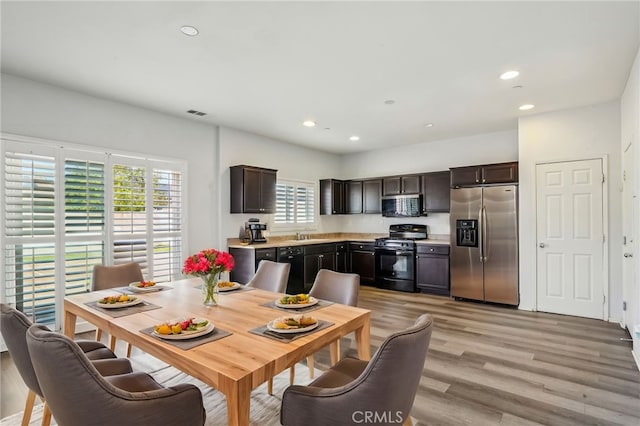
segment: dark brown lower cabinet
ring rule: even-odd
[[[317,245],[304,246],[304,291],[308,292],[312,286],[315,280],[317,274],[320,269],[324,269],[335,270],[335,244],[317,244]]]
[[[360,283],[366,285],[375,285],[375,268],[374,245],[373,243],[363,243],[351,242],[349,245],[349,268],[350,272],[360,275]]]
[[[443,245],[421,245],[419,244],[417,248],[416,263],[416,284],[419,291],[423,293],[428,293],[446,295],[450,295],[449,252],[449,246]]]
[[[265,260],[276,261],[276,248],[267,248],[251,250],[252,249],[236,248],[229,248],[229,253],[234,257],[235,265],[229,276],[230,280],[244,284],[246,284],[254,275],[258,265],[261,260]]]
[[[348,270],[347,247],[347,243],[336,243],[335,266],[335,271],[338,272],[346,273]]]

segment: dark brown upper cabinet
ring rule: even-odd
[[[383,195],[395,195],[407,193],[420,193],[420,175],[405,175],[401,176],[387,177],[383,178]]]
[[[230,167],[230,183],[231,188],[230,195],[231,199],[230,206],[230,213],[275,213],[276,197],[276,176],[277,170],[256,167],[243,165],[238,165]]]
[[[486,184],[511,183],[518,183],[518,162],[510,162],[508,163],[502,163],[464,167],[454,168],[450,169],[451,175],[450,183],[452,187],[481,185]]]
[[[358,214],[363,212],[363,182],[358,180],[348,181],[344,182],[345,188],[345,214]]]
[[[344,189],[344,181],[332,179],[324,179],[320,181],[320,215],[345,214]]]
[[[423,207],[423,212],[427,213],[444,212],[450,212],[450,171],[442,171],[423,174],[421,177],[422,181]]]
[[[369,180],[363,180],[363,213],[368,214],[381,213],[382,179],[373,179]]]

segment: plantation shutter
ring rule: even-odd
[[[65,295],[80,293],[90,290],[93,266],[104,263],[105,193],[105,162],[70,159],[64,161],[65,221]]]
[[[55,215],[56,191],[56,175],[54,149],[24,145],[19,150],[12,146],[8,146],[5,152],[4,165],[5,194],[4,199],[4,232],[5,236],[4,257],[4,298],[36,321],[50,323],[55,319],[55,245],[56,224]]]
[[[315,223],[315,186],[311,183],[299,182],[280,180],[276,186],[276,212],[274,216],[274,224],[294,224],[307,225]]]
[[[160,282],[173,280],[181,276],[183,240],[186,231],[184,221],[185,195],[183,191],[185,166],[182,162],[157,160],[105,153],[95,149],[80,147],[64,147],[50,141],[3,136],[0,145],[3,159],[0,163],[2,198],[1,223],[2,243],[0,301],[11,304],[28,315],[35,321],[59,328],[61,324],[61,304],[65,296],[90,290],[93,268],[97,264],[109,265],[135,262],[140,263],[144,276]]]
[[[112,257],[114,265],[132,262],[139,263],[145,275],[147,271],[147,215],[146,184],[147,180],[146,167],[121,163],[118,158],[112,168],[113,176],[113,201],[112,216],[113,236]]]
[[[295,186],[279,182],[276,186],[276,212],[274,216],[274,223],[279,224],[295,223],[295,211],[294,207],[295,203]]]
[[[315,223],[315,195],[314,186],[311,184],[296,186],[296,223],[307,224]]]
[[[182,249],[181,244],[183,203],[182,198],[182,171],[153,168],[153,233],[154,237],[153,246],[153,281],[169,281],[179,277],[182,265]]]

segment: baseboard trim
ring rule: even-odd
[[[636,363],[636,367],[638,368],[638,371],[640,371],[640,354],[639,354],[632,350],[632,354],[634,359]]]

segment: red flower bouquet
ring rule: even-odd
[[[210,249],[205,249],[194,255],[190,256],[185,260],[182,272],[189,275],[200,276],[204,281],[203,285],[204,305],[217,305],[216,295],[219,277],[222,272],[231,271],[235,264],[233,256],[227,252]]]

